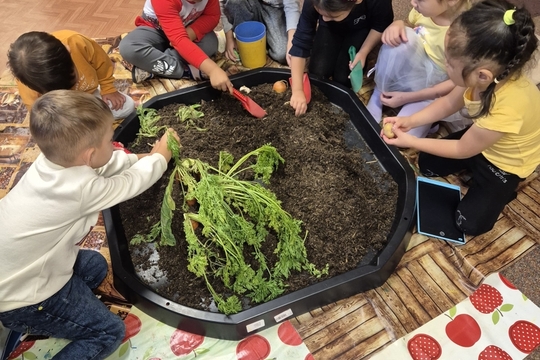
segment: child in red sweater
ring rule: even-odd
[[[232,91],[232,84],[227,75],[210,57],[217,51],[218,41],[213,29],[217,26],[220,18],[220,9],[218,0],[146,0],[142,16],[137,17],[135,23],[138,27],[130,32],[121,42],[119,46],[120,53],[126,61],[134,65],[132,72],[134,82],[138,83],[156,76],[171,78],[193,77],[197,81],[203,77],[208,77],[213,87],[223,91]]]

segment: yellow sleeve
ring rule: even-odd
[[[39,97],[39,93],[29,88],[18,80],[16,80],[17,85],[20,97],[22,101],[26,106],[27,107],[29,111],[30,110],[33,104],[37,99]]]
[[[77,68],[80,69],[80,65],[84,67],[84,62],[90,65],[95,71],[100,88],[100,93],[103,95],[113,93],[117,91],[114,85],[114,79],[113,74],[114,70],[112,62],[107,54],[97,42],[82,35],[78,34],[80,36],[74,36],[70,37],[68,44],[72,50],[75,46],[77,53],[71,50],[72,57]]]
[[[408,20],[411,25],[416,26],[417,23],[421,16],[421,14],[413,8],[409,13]]]

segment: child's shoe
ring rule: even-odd
[[[207,75],[198,69],[194,66],[190,64],[184,64],[184,73],[183,77],[186,78],[192,79],[196,81],[207,80],[209,79]]]
[[[152,79],[156,76],[155,75],[149,72],[139,68],[135,66],[133,66],[132,71],[132,81],[136,84],[138,84],[144,81]]]

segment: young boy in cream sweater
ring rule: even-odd
[[[156,182],[166,170],[171,154],[167,147],[167,137],[175,132],[167,131],[149,154],[128,154],[123,151],[114,151],[111,141],[113,134],[113,117],[109,108],[103,101],[87,93],[69,90],[57,90],[46,93],[35,101],[30,114],[30,132],[42,152],[17,184],[0,202],[0,318],[3,325],[16,331],[71,340],[56,356],[63,359],[103,359],[116,350],[124,336],[125,328],[121,319],[110,311],[92,292],[107,275],[107,262],[100,253],[92,250],[80,250],[78,246],[95,224],[101,211],[140,194]]]

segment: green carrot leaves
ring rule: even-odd
[[[149,108],[143,108],[142,105],[139,105],[136,110],[139,118],[140,126],[139,132],[137,134],[137,138],[136,142],[138,143],[142,137],[150,138],[157,137],[160,131],[167,128],[165,125],[159,126],[156,124],[160,121],[160,116],[158,115],[157,110]]]
[[[199,160],[181,158],[181,144],[171,135],[168,139],[168,146],[173,154],[174,166],[165,191],[161,209],[161,222],[155,225],[147,236],[138,235],[132,239],[132,243],[153,241],[160,235],[159,245],[176,246],[176,240],[172,230],[172,221],[176,207],[172,194],[173,186],[179,181],[185,199],[197,199],[197,213],[185,203],[182,207],[184,219],[184,230],[188,253],[188,269],[198,277],[204,277],[208,288],[219,310],[227,315],[241,311],[242,307],[237,295],[248,297],[254,303],[269,301],[283,293],[286,288],[284,280],[288,278],[292,271],[306,271],[317,278],[328,272],[328,267],[320,270],[307,260],[307,252],[304,244],[307,234],[302,235],[302,222],[295,219],[281,207],[281,203],[274,193],[261,184],[269,184],[272,174],[284,160],[275,148],[267,144],[245,155],[235,162],[231,153],[221,151],[217,168]],[[275,252],[278,260],[275,264],[269,264],[262,250],[270,230],[276,235],[278,242]],[[146,109],[139,112],[145,116],[145,128],[141,125],[140,137],[160,129],[151,110]],[[178,115],[181,119],[195,119],[202,116],[195,106],[179,108]],[[235,295],[226,297],[215,292],[212,283],[219,280]],[[252,254],[253,259],[245,259],[245,254]],[[250,177],[254,180],[243,180]],[[198,226],[196,231],[193,222]]]

